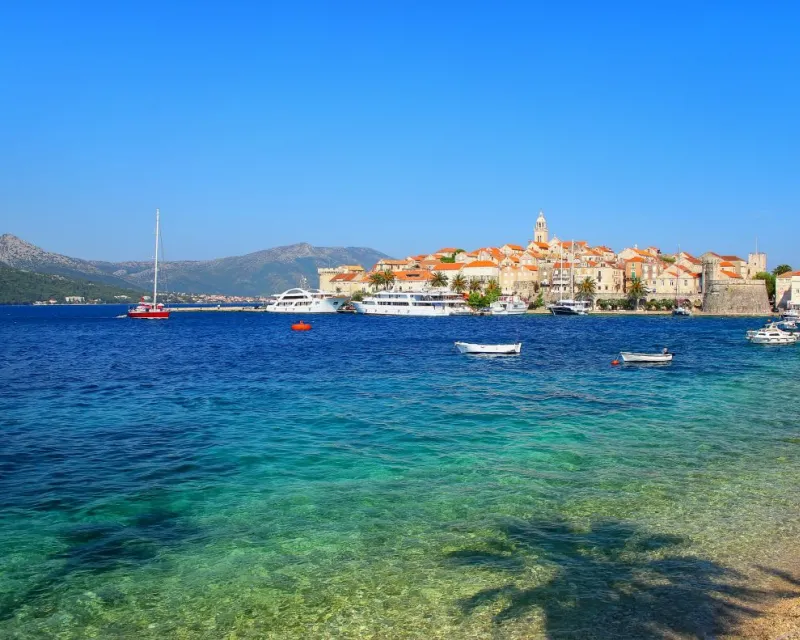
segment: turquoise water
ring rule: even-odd
[[[261,314],[185,313],[158,324],[115,319],[116,308],[69,307],[60,309],[0,308],[0,636],[15,638],[597,638],[697,637],[728,630],[764,597],[763,582],[795,548],[800,525],[800,435],[798,382],[800,349],[749,346],[742,337],[759,320],[655,317],[393,319],[338,316],[315,318],[311,333],[289,332],[292,319]],[[519,358],[470,358],[454,352],[453,339],[525,342]],[[666,345],[679,355],[668,367],[613,367],[609,363],[621,348],[656,349]]]

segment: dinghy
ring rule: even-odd
[[[671,362],[673,358],[673,354],[664,349],[661,353],[647,353],[621,352],[621,358],[624,363],[666,363]]]
[[[506,344],[478,344],[462,342],[454,342],[456,347],[461,354],[481,354],[504,355],[513,355],[520,354],[522,343]]]

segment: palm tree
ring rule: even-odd
[[[646,296],[647,290],[642,280],[635,276],[633,276],[630,281],[627,292],[628,296],[628,299],[633,301],[635,306],[635,311],[639,309],[639,301]]]
[[[448,277],[444,272],[438,271],[433,273],[429,284],[433,287],[446,287],[448,283]]]
[[[486,297],[493,301],[500,297],[501,290],[497,280],[491,279],[487,282],[485,290],[486,292]]]
[[[593,303],[596,290],[596,284],[593,278],[587,276],[584,280],[579,283],[577,294],[578,299],[587,300],[591,301]]]
[[[792,266],[785,264],[781,264],[773,269],[772,274],[777,277],[781,275],[792,271]]]
[[[480,292],[482,288],[482,284],[479,278],[475,277],[471,277],[469,281],[468,286],[470,292]]]
[[[368,280],[369,284],[376,290],[382,286],[385,285],[385,281],[383,272],[374,272],[369,275]]]
[[[387,269],[383,273],[384,288],[388,290],[395,282],[395,275],[392,271]]]
[[[468,283],[466,279],[461,273],[455,275],[450,282],[450,286],[451,290],[459,294],[464,292],[468,287]]]

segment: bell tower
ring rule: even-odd
[[[534,235],[534,241],[537,242],[547,243],[549,234],[546,220],[543,212],[541,209],[540,211],[535,224]]]

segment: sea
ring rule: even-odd
[[[697,638],[736,633],[737,624],[765,602],[798,590],[785,568],[800,546],[800,347],[766,347],[747,344],[745,330],[760,327],[764,319],[654,316],[393,318],[349,315],[310,316],[312,331],[292,332],[295,316],[248,312],[176,312],[168,321],[148,322],[123,319],[124,306],[0,307],[0,638],[16,639],[486,638]],[[455,341],[524,343],[518,357],[459,356]],[[677,355],[670,366],[611,365],[621,350],[658,351],[666,346]]]

